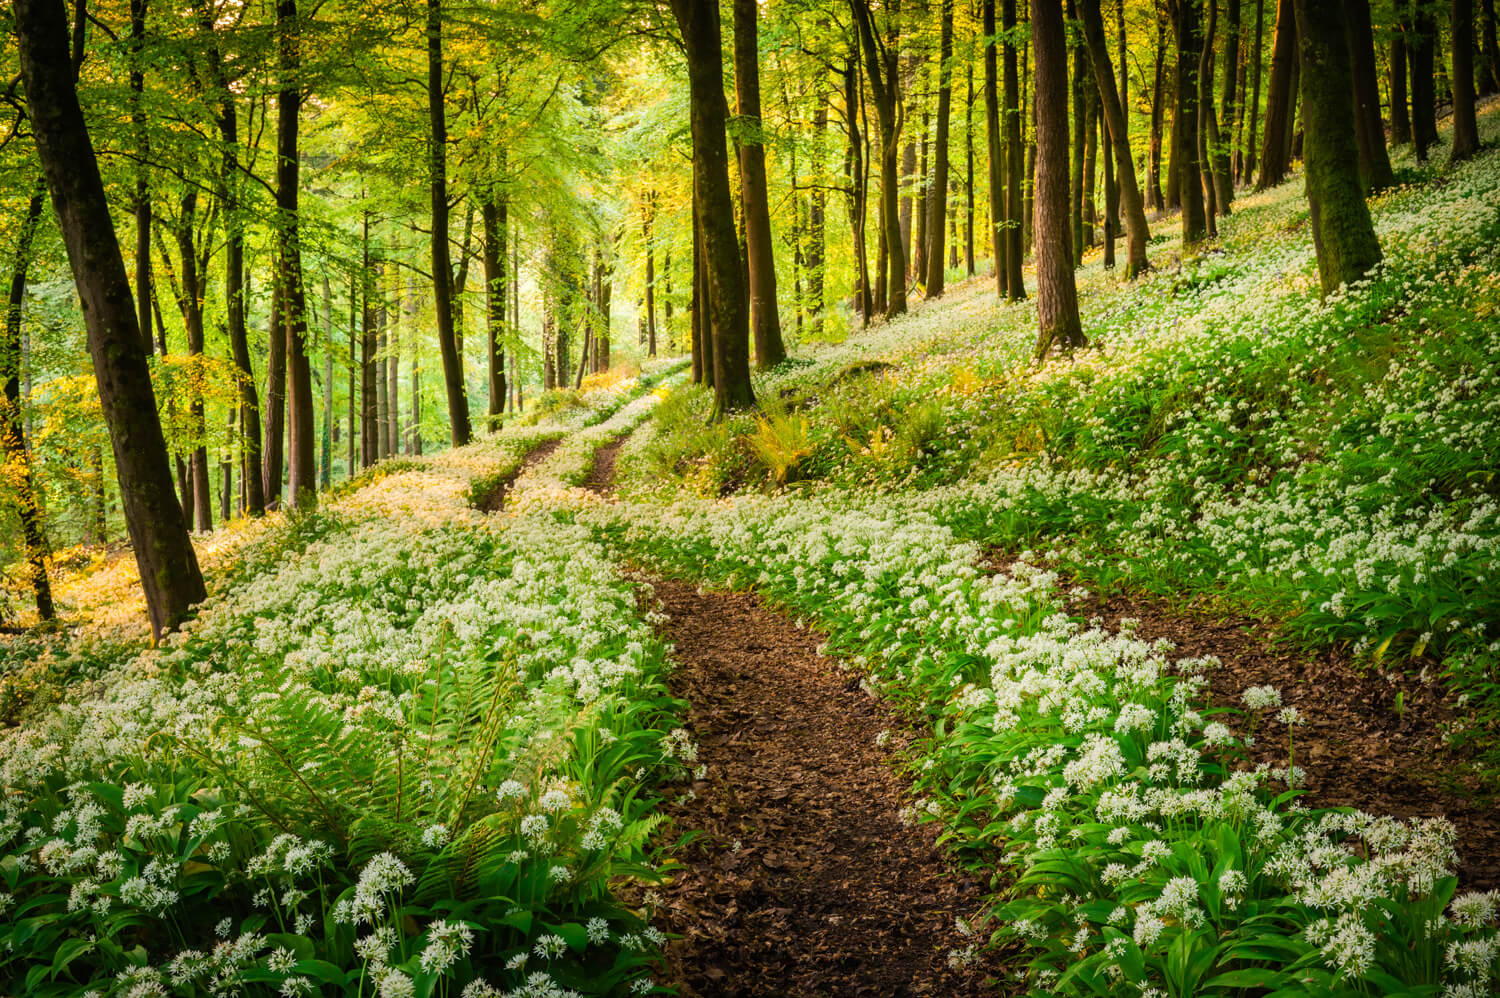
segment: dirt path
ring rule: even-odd
[[[1296,732],[1297,766],[1307,769],[1307,803],[1316,806],[1346,806],[1404,817],[1446,816],[1458,827],[1460,889],[1486,890],[1500,887],[1500,821],[1491,787],[1487,793],[1446,746],[1440,728],[1453,712],[1438,686],[1400,675],[1387,679],[1375,671],[1358,669],[1347,656],[1331,650],[1313,654],[1271,641],[1272,630],[1265,622],[1242,615],[1174,610],[1166,601],[1138,595],[1116,595],[1102,602],[1092,596],[1073,602],[1070,611],[1088,618],[1099,616],[1106,627],[1117,630],[1122,617],[1138,619],[1137,634],[1144,639],[1169,638],[1175,646],[1174,657],[1218,656],[1223,665],[1209,673],[1212,705],[1241,707],[1245,688],[1271,684],[1307,719]],[[1286,728],[1263,723],[1251,758],[1282,766],[1287,762]]]
[[[949,966],[949,953],[970,943],[955,927],[955,918],[974,916],[981,903],[981,885],[948,871],[939,854],[932,825],[906,826],[898,816],[908,783],[892,771],[888,755],[902,739],[898,722],[815,650],[820,639],[767,610],[754,595],[698,591],[688,583],[656,582],[654,593],[671,619],[662,628],[677,650],[672,692],[690,702],[689,725],[707,769],[690,798],[669,809],[679,832],[705,832],[678,856],[686,867],[662,893],[666,926],[681,937],[667,951],[673,983],[689,996],[965,996],[996,993],[983,987],[994,956],[961,970]],[[886,728],[896,734],[888,748],[877,747],[876,738]]]
[[[562,444],[562,438],[558,437],[543,442],[532,449],[513,472],[496,481],[488,493],[474,502],[475,508],[486,513],[496,513],[503,509],[506,498],[515,482],[525,471],[538,464],[552,454]]]
[[[620,454],[630,437],[630,432],[628,431],[595,451],[589,476],[583,483],[584,488],[602,496],[609,496],[614,493],[618,459]]]

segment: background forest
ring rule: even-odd
[[[1500,59],[1493,0],[825,0],[356,4],[332,0],[15,0],[0,9],[0,263],[7,281],[0,401],[0,992],[45,995],[285,994],[537,996],[646,994],[1490,995],[1500,980],[1500,682],[1497,677],[1500,425]]]

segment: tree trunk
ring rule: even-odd
[[[203,260],[204,268],[200,268],[194,237],[197,196],[195,191],[190,191],[183,199],[174,234],[179,250],[181,273],[180,288],[173,280],[173,288],[184,324],[189,358],[202,358],[205,345],[203,307],[205,292],[203,281],[207,260]],[[212,530],[212,509],[206,440],[205,411],[201,388],[195,383],[190,389],[189,414],[190,431],[196,443],[189,457],[189,470],[192,498],[191,511],[196,530],[206,532]]]
[[[1297,63],[1297,24],[1292,0],[1278,0],[1265,118],[1265,132],[1260,157],[1260,174],[1256,184],[1256,190],[1264,190],[1283,182],[1290,168],[1291,152],[1289,138],[1296,96],[1293,76]]]
[[[874,311],[869,275],[866,231],[867,215],[867,192],[864,156],[865,143],[859,125],[859,116],[862,104],[860,97],[859,44],[856,32],[846,64],[843,77],[846,126],[848,141],[845,156],[845,174],[848,186],[847,211],[852,241],[855,266],[854,290],[855,308],[859,311],[863,327],[868,327]]]
[[[1161,186],[1162,127],[1164,118],[1166,67],[1166,48],[1164,23],[1158,18],[1154,65],[1150,131],[1147,166],[1147,180],[1145,193],[1147,210],[1166,211],[1167,201]]]
[[[703,242],[708,321],[703,328],[705,340],[711,341],[715,395],[712,416],[715,422],[735,411],[756,405],[750,378],[749,351],[749,304],[734,225],[733,200],[729,184],[725,129],[728,113],[722,85],[720,28],[717,7],[688,0],[672,0],[672,7],[685,43],[689,80],[695,204]]]
[[[1354,135],[1354,113],[1349,55],[1341,22],[1342,0],[1295,0],[1301,59],[1301,98],[1305,122],[1304,155],[1311,222],[1322,290],[1325,295],[1360,277],[1382,259],[1360,183],[1358,151]]]
[[[1250,101],[1243,113],[1249,118],[1249,132],[1243,153],[1243,165],[1240,175],[1242,184],[1248,184],[1255,171],[1258,150],[1257,135],[1260,118],[1260,103],[1263,54],[1264,16],[1265,0],[1256,0],[1255,38],[1252,49],[1251,62],[1252,83]]]
[[[1171,0],[1173,7],[1174,33],[1177,51],[1175,120],[1173,129],[1177,145],[1174,157],[1178,165],[1182,236],[1185,249],[1199,244],[1208,233],[1204,201],[1204,188],[1200,181],[1203,171],[1199,155],[1199,127],[1198,123],[1199,71],[1202,44],[1195,0]]]
[[[471,429],[461,362],[458,352],[452,309],[452,271],[448,241],[449,211],[446,171],[446,124],[443,88],[442,25],[442,0],[427,0],[428,102],[430,128],[429,169],[432,225],[431,252],[434,313],[450,421],[450,439],[454,447],[466,445],[471,440]]]
[[[8,467],[13,502],[20,522],[24,555],[39,617],[43,621],[54,620],[55,612],[47,569],[48,546],[28,447],[22,395],[22,313],[28,274],[35,238],[46,204],[45,178],[37,177],[20,229],[12,265],[4,327],[4,339],[0,343],[0,378],[3,382],[3,409],[0,413],[0,446]]]
[[[1474,156],[1480,150],[1475,108],[1476,98],[1473,59],[1474,49],[1472,0],[1451,0],[1451,7],[1453,122],[1453,139],[1448,163],[1452,165]]]
[[[1395,181],[1385,143],[1385,137],[1380,108],[1380,99],[1369,0],[1343,0],[1343,20],[1352,76],[1352,91],[1355,116],[1354,122],[1361,176],[1367,193],[1373,194],[1393,186]]]
[[[358,433],[357,410],[360,384],[357,372],[362,372],[357,341],[360,337],[359,294],[359,275],[351,272],[349,290],[349,335],[346,358],[347,369],[346,432],[346,480],[353,479],[357,464],[356,441]]]
[[[490,433],[497,432],[501,427],[507,391],[504,348],[504,333],[507,296],[507,257],[505,240],[507,227],[507,195],[491,193],[480,201],[483,239],[482,261],[486,290],[488,400],[486,429]]]
[[[766,370],[782,362],[786,356],[779,323],[773,240],[770,222],[764,147],[758,60],[757,0],[733,0],[735,85],[738,115],[745,130],[739,142],[739,165],[749,267],[750,320],[758,369]]]
[[[1092,80],[1092,71],[1088,64],[1086,47],[1082,46],[1085,52],[1084,73],[1080,83],[1084,87],[1086,104],[1085,123],[1083,197],[1084,249],[1092,249],[1095,244],[1098,215],[1096,203],[1099,119],[1097,89]]]
[[[1002,44],[997,38],[995,0],[982,0],[982,34],[984,38],[984,74],[983,91],[985,110],[992,254],[995,262],[994,273],[997,296],[1003,297],[1006,293],[1008,277],[1006,214],[1005,207],[1006,175],[1000,121],[998,85],[998,47]]]
[[[368,469],[380,459],[379,407],[380,383],[377,357],[379,346],[378,326],[375,305],[378,283],[379,261],[372,261],[370,253],[368,215],[366,211],[363,226],[363,265],[361,271],[361,296],[363,300],[362,314],[360,416],[361,466]]]
[[[104,188],[75,89],[64,5],[41,0],[16,0],[13,6],[16,37],[32,132],[81,298],[103,415],[110,432],[123,508],[155,636],[176,627],[206,592],[182,511],[173,491],[170,467],[143,346],[145,334],[139,325]]]
[[[952,85],[951,62],[953,42],[953,0],[942,0],[941,10],[939,80],[936,129],[934,144],[932,185],[929,192],[927,229],[929,241],[927,252],[926,295],[930,298],[941,296],[944,290],[946,261],[945,240],[947,225],[947,205],[949,182],[949,149]]]
[[[1026,297],[1022,268],[1025,253],[1023,219],[1030,215],[1022,201],[1023,176],[1027,174],[1026,155],[1022,140],[1022,121],[1020,77],[1018,66],[1018,49],[1012,34],[1016,26],[1016,0],[1002,0],[1001,13],[1006,39],[1003,57],[1003,96],[1004,120],[1002,125],[1005,145],[1005,227],[1004,231],[1006,276],[1005,282],[1006,296],[1010,301],[1024,301]]]
[[[1405,43],[1404,26],[1398,25],[1392,36],[1389,54],[1389,79],[1388,86],[1391,110],[1391,142],[1395,147],[1412,142],[1412,135],[1407,88],[1407,63],[1408,57]]]
[[[387,411],[385,452],[389,456],[396,456],[402,453],[402,445],[400,391],[400,379],[399,375],[402,337],[403,299],[401,272],[393,267],[391,274],[392,282],[386,323],[385,364]]]
[[[873,17],[867,0],[849,0],[857,26],[880,133],[882,186],[880,212],[883,232],[889,246],[899,251],[887,253],[887,279],[885,315],[889,318],[907,312],[907,280],[906,257],[899,250],[901,243],[898,204],[897,156],[900,126],[896,111],[899,98],[899,86],[895,36],[886,40],[883,47],[877,45]],[[899,5],[892,2],[887,12],[894,22],[899,13]]]
[[[1112,143],[1119,198],[1125,219],[1126,235],[1125,277],[1132,279],[1148,268],[1146,248],[1149,237],[1142,196],[1136,180],[1126,125],[1125,111],[1113,77],[1104,30],[1099,0],[1081,0],[1084,32],[1091,53],[1104,119]],[[1111,220],[1115,217],[1112,208],[1108,213]]]
[[[1481,14],[1481,48],[1484,68],[1482,93],[1486,95],[1496,92],[1500,87],[1500,43],[1497,43],[1497,23],[1494,0],[1480,0]]]
[[[298,76],[301,62],[299,17],[295,0],[277,0],[278,72],[281,88],[278,93],[276,195],[279,218],[278,247],[287,342],[286,358],[290,429],[289,466],[289,498],[295,508],[312,508],[317,502],[315,446],[316,432],[310,364],[307,352],[307,314],[300,250],[298,130],[301,98]]]
[[[223,206],[225,237],[225,320],[232,358],[239,375],[240,410],[238,419],[242,453],[242,474],[246,513],[258,517],[265,512],[264,484],[259,473],[245,473],[245,469],[258,469],[261,456],[261,426],[258,395],[255,384],[246,328],[244,277],[244,225],[240,208],[241,184],[237,134],[238,120],[235,94],[229,87],[215,33],[215,13],[212,4],[200,1],[197,10],[199,32],[205,43],[209,82],[214,92],[216,121],[222,146],[216,194]]]
[[[145,351],[150,354],[151,302],[151,228],[152,214],[147,164],[152,161],[146,115],[142,103],[144,88],[144,48],[147,7],[146,0],[130,0],[130,62],[129,81],[133,135],[139,160],[135,165],[136,179],[134,200],[135,228],[136,304],[137,320],[145,338]]]
[[[1435,56],[1437,28],[1426,4],[1418,0],[1412,6],[1414,13],[1407,39],[1410,74],[1409,78],[1414,146],[1418,162],[1426,162],[1428,150],[1439,141],[1436,123]]]
[[[333,303],[330,277],[325,269],[322,282],[325,329],[323,392],[323,403],[324,419],[320,443],[321,447],[320,465],[321,469],[320,482],[322,488],[327,489],[332,483],[333,442],[336,435],[337,418],[334,411],[334,381],[333,352],[334,334]]]
[[[267,507],[271,509],[279,508],[284,468],[284,450],[286,434],[286,347],[287,343],[284,290],[281,280],[273,282],[271,307],[267,332],[268,350],[265,401],[266,410],[265,437],[262,458],[262,487]]]
[[[1040,95],[1061,95],[1068,86],[1067,41],[1060,5],[1044,0],[1033,4],[1031,27],[1035,67],[1037,156],[1036,161],[1035,225],[1039,333],[1035,357],[1042,359],[1055,344],[1065,351],[1087,344],[1079,318],[1070,242],[1067,108],[1061,100],[1042,100]]]
[[[1217,153],[1220,143],[1213,88],[1215,63],[1214,52],[1214,39],[1217,32],[1217,0],[1207,0],[1209,16],[1199,62],[1199,138],[1198,142],[1199,164],[1205,199],[1205,215],[1209,236],[1217,236],[1216,217],[1229,214],[1229,206],[1225,188],[1228,183],[1221,183],[1217,168]]]
[[[1236,88],[1239,79],[1240,61],[1239,44],[1241,29],[1240,0],[1227,0],[1223,50],[1224,82],[1219,121],[1219,140],[1215,150],[1215,171],[1222,214],[1229,215],[1234,188],[1232,152],[1234,144],[1234,129],[1237,118]]]
[[[1083,251],[1089,240],[1085,239],[1084,226],[1085,222],[1083,205],[1086,196],[1084,189],[1087,113],[1088,104],[1087,93],[1093,86],[1091,76],[1087,87],[1084,81],[1089,72],[1087,51],[1080,36],[1074,43],[1073,33],[1069,31],[1067,41],[1071,44],[1072,66],[1070,73],[1072,112],[1070,191],[1071,249],[1074,267],[1081,265]],[[1067,21],[1077,23],[1075,0],[1067,0]],[[1037,93],[1051,97],[1051,92],[1043,91],[1038,83]],[[1045,237],[1038,227],[1037,238],[1039,243]],[[1038,129],[1042,113],[1038,110]],[[1039,0],[1044,4],[1051,0]]]
[[[811,192],[808,219],[808,244],[806,261],[808,274],[807,299],[812,333],[815,337],[821,335],[824,320],[826,251],[827,193],[823,180],[824,170],[822,144],[828,125],[828,103],[821,95],[814,114],[814,149],[819,153],[814,165],[816,182]]]
[[[976,274],[975,249],[975,216],[974,171],[975,161],[973,137],[974,84],[972,62],[966,63],[966,92],[965,145],[966,161],[964,242],[966,275],[971,278]]]

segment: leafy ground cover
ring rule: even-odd
[[[588,533],[541,516],[487,517],[470,506],[474,484],[513,472],[534,447],[564,430],[555,424],[520,428],[435,459],[389,464],[317,512],[264,526],[219,571],[216,593],[191,625],[165,645],[109,660],[0,739],[0,839],[8,843],[0,863],[0,978],[32,994],[312,993],[472,994],[648,991],[659,931],[615,896],[617,882],[657,879],[647,840],[659,823],[654,786],[689,772],[692,746],[677,725],[678,704],[663,686],[664,648],[635,607],[635,594]],[[627,384],[592,408],[593,418],[618,410],[645,388]]]

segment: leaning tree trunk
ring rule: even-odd
[[[688,0],[672,0],[672,8],[686,48],[693,156],[694,194],[703,248],[706,319],[701,332],[706,347],[711,343],[714,390],[713,420],[718,421],[733,411],[755,406],[749,363],[749,302],[735,230],[725,133],[728,111],[722,84],[720,23],[717,7]]]
[[[1091,55],[1105,122],[1111,141],[1120,200],[1126,224],[1126,256],[1125,275],[1129,280],[1148,268],[1146,249],[1149,236],[1143,201],[1137,181],[1126,129],[1125,113],[1113,74],[1100,8],[1100,0],[1082,0],[1081,10],[1085,35]]]
[[[430,128],[429,173],[432,226],[431,249],[434,312],[450,420],[450,440],[455,447],[467,444],[471,438],[470,420],[453,316],[452,287],[453,278],[449,247],[449,209],[446,176],[446,124],[443,87],[442,24],[442,0],[427,0],[428,98]]]
[[[1451,23],[1452,45],[1453,140],[1449,160],[1450,166],[1471,157],[1479,151],[1479,143],[1475,107],[1476,97],[1474,79],[1473,54],[1474,49],[1472,0],[1451,0]]]
[[[1037,148],[1036,161],[1035,226],[1039,334],[1035,355],[1041,360],[1055,344],[1065,351],[1087,344],[1079,317],[1070,240],[1067,106],[1060,100],[1038,100],[1036,119]],[[1068,81],[1067,42],[1061,8],[1050,0],[1033,3],[1031,29],[1034,51],[1036,94],[1065,94]]]
[[[770,222],[759,80],[757,0],[733,0],[735,84],[739,118],[745,127],[739,145],[739,164],[749,272],[750,320],[758,370],[766,370],[782,362],[786,356],[779,323],[773,242]]]
[[[13,262],[4,325],[4,339],[0,343],[0,380],[4,380],[3,412],[0,416],[0,448],[10,469],[12,497],[20,523],[25,559],[39,617],[44,621],[54,620],[55,612],[47,569],[48,546],[25,431],[22,392],[22,310],[35,236],[45,208],[46,190],[44,179],[39,177],[35,183],[20,230]]]
[[[277,0],[278,58],[281,88],[278,94],[276,200],[279,213],[279,249],[287,350],[286,357],[290,430],[289,453],[289,500],[294,509],[310,508],[316,505],[316,431],[310,363],[307,350],[307,311],[300,250],[300,222],[298,200],[300,177],[298,138],[301,92],[297,77],[300,66],[300,33],[296,0]]]
[[[907,277],[906,256],[899,250],[902,245],[899,215],[898,153],[900,125],[897,115],[899,84],[895,39],[890,40],[883,46],[877,45],[873,16],[866,0],[849,0],[860,39],[880,134],[882,186],[880,212],[883,233],[890,251],[887,255],[887,287],[885,314],[888,318],[907,312]],[[898,11],[892,8],[890,14],[894,18]]]
[[[1297,61],[1297,24],[1292,0],[1278,0],[1265,118],[1264,137],[1260,155],[1260,174],[1256,184],[1256,190],[1265,190],[1282,182],[1289,172],[1291,159],[1289,136],[1296,98],[1293,77]]]
[[[84,310],[88,344],[93,361],[103,415],[111,437],[123,508],[155,636],[176,627],[206,592],[181,507],[174,492],[170,466],[144,350],[144,333],[140,328],[102,180],[75,89],[64,5],[43,0],[14,0],[14,24],[31,128]]]
[[[1373,194],[1393,186],[1395,181],[1386,145],[1380,107],[1380,99],[1369,0],[1343,0],[1343,20],[1350,59],[1355,117],[1354,121],[1361,176],[1366,192]]]
[[[927,199],[928,214],[927,231],[929,242],[927,249],[926,296],[930,298],[941,296],[944,290],[946,254],[945,243],[949,178],[949,150],[951,99],[951,60],[953,40],[953,0],[943,0],[941,11],[939,84],[933,166],[932,188]]]
[[[1176,85],[1176,120],[1173,131],[1178,146],[1174,151],[1179,171],[1179,190],[1183,247],[1190,248],[1200,243],[1208,233],[1204,202],[1204,189],[1200,180],[1203,170],[1199,154],[1198,106],[1200,49],[1202,44],[1195,0],[1172,0],[1175,39],[1177,48]]]
[[[1360,183],[1358,151],[1354,134],[1354,113],[1349,56],[1341,20],[1341,0],[1295,0],[1301,55],[1301,100],[1305,118],[1304,157],[1311,222],[1322,290],[1325,295],[1367,273],[1382,258]]]

